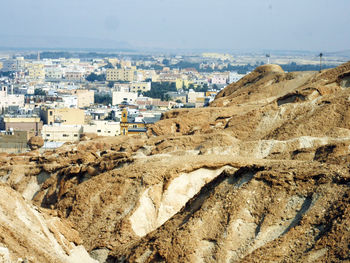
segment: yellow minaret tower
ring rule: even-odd
[[[127,118],[128,114],[127,108],[123,108],[122,113],[121,122],[126,123],[128,122],[128,116]]]
[[[128,112],[127,108],[123,108],[122,113],[120,125],[121,129],[121,134],[123,135],[127,135],[128,133]]]

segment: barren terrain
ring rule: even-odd
[[[75,258],[77,253],[91,261],[106,262],[349,262],[350,224],[350,176],[349,171],[350,149],[350,62],[336,68],[319,72],[297,72],[286,73],[277,65],[261,66],[238,82],[230,85],[220,93],[210,107],[198,109],[181,109],[167,112],[159,122],[149,127],[147,137],[131,137],[101,138],[65,145],[58,149],[40,154],[37,150],[21,155],[0,154],[1,201],[0,206],[0,261],[15,262],[20,258],[29,262],[83,262]]]

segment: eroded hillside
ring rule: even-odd
[[[223,90],[209,107],[200,109],[181,109],[167,112],[159,122],[150,127],[146,137],[99,138],[69,145],[41,154],[35,151],[20,155],[1,154],[0,178],[5,188],[23,196],[25,204],[51,212],[46,216],[56,218],[65,228],[77,230],[76,236],[92,257],[102,262],[335,262],[350,260],[349,248],[350,238],[349,201],[350,117],[349,84],[350,62],[336,68],[319,72],[299,72],[285,73],[278,65],[265,65]],[[10,259],[26,258],[31,262],[38,262],[30,258],[47,258],[44,244],[38,243],[37,256],[27,257],[27,251],[5,242],[10,232],[2,231],[0,235],[1,244]],[[12,227],[10,220],[3,220],[5,228]],[[70,250],[63,246],[64,255],[69,256]],[[23,242],[23,247],[30,247],[29,243]],[[0,207],[4,212],[5,202]],[[30,234],[23,230],[24,235]]]

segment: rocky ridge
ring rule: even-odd
[[[26,258],[30,262],[53,262],[49,255],[58,254],[68,256],[72,248],[81,244],[98,262],[338,262],[350,260],[349,248],[350,234],[349,207],[350,109],[348,82],[350,62],[336,68],[320,72],[299,72],[285,73],[278,65],[265,65],[220,92],[210,107],[199,109],[180,109],[165,113],[162,120],[150,127],[146,137],[98,138],[64,146],[58,149],[41,154],[37,151],[19,155],[0,154],[0,180],[8,196],[15,195],[27,209],[41,209],[48,220],[58,222],[65,229],[76,229],[76,238],[66,237],[67,241],[59,243],[62,252],[52,251],[45,254],[44,243],[30,257],[24,247],[30,248],[29,241],[5,243],[10,232],[0,232],[0,243],[9,259]],[[3,214],[8,213],[5,203],[0,203]],[[25,237],[31,232],[24,227],[20,230]],[[4,220],[5,227],[10,228],[12,224]]]

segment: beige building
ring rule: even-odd
[[[43,125],[43,123],[38,116],[10,116],[4,115],[6,116],[0,117],[0,130],[6,130],[25,131],[32,132],[36,134],[40,134],[41,129]]]
[[[114,86],[115,90],[120,91],[120,90],[124,90],[130,92],[136,93],[140,91],[141,92],[151,91],[151,82],[133,82],[131,83],[115,83]]]
[[[151,79],[153,82],[158,81],[158,76],[155,70],[137,70],[137,80],[140,81],[145,81],[147,79]]]
[[[69,70],[71,71],[66,71],[65,75],[65,79],[73,81],[81,81],[85,80],[85,73],[83,71],[77,70]]]
[[[196,92],[192,90],[190,90],[187,95],[187,102],[190,103],[197,103],[199,101],[204,101],[205,93],[203,92]]]
[[[42,64],[37,64],[31,63],[27,65],[28,73],[28,78],[32,80],[41,80],[45,79],[45,74],[44,65]]]
[[[146,92],[151,90],[151,82],[134,82],[130,84],[130,91],[132,92],[136,92],[136,93],[140,91],[141,92]]]
[[[70,142],[79,141],[80,139],[80,133],[81,135],[83,130],[82,125],[61,125],[55,124],[57,125],[45,125],[43,126],[41,134],[44,141],[61,142]]]
[[[126,81],[131,82],[135,80],[135,76],[136,68],[134,67],[130,68],[110,69],[107,69],[106,74],[106,80],[109,81]]]
[[[108,58],[108,62],[114,66],[115,66],[120,62],[119,59],[115,58]]]
[[[193,83],[186,79],[178,78],[176,80],[176,88],[177,90],[181,90],[185,88],[188,89],[190,84],[194,84]]]
[[[60,123],[66,125],[83,125],[85,122],[85,115],[84,110],[72,108],[59,108],[55,109],[49,108],[43,108],[41,111],[41,117],[44,123],[45,124],[52,125],[55,123]]]
[[[77,103],[78,108],[81,108],[88,107],[94,104],[94,91],[92,90],[76,90],[72,92],[72,95],[76,95],[77,97]]]

